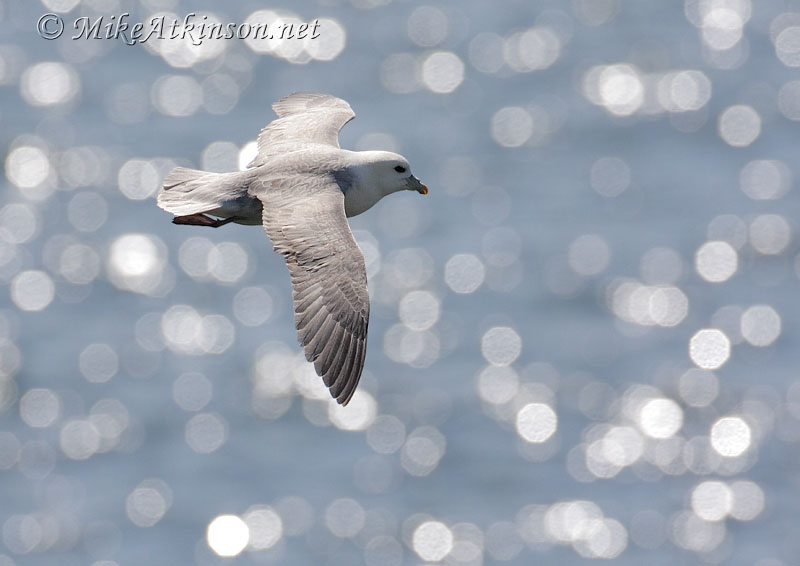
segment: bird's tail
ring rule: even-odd
[[[157,203],[159,207],[177,216],[181,216],[201,213],[219,208],[221,204],[219,187],[223,174],[207,172],[183,167],[176,167],[166,177],[157,197]]]

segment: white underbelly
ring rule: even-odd
[[[223,202],[221,206],[212,210],[207,211],[207,214],[223,218],[236,218],[233,222],[240,224],[251,225],[258,225],[262,223],[262,202],[257,198],[245,196]]]

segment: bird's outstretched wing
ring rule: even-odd
[[[290,142],[326,144],[339,149],[338,136],[340,129],[356,115],[346,101],[327,94],[309,93],[294,93],[275,102],[272,106],[278,117],[262,129],[257,140],[258,154],[247,167],[253,167],[263,164],[268,156],[277,150],[277,145]]]
[[[264,179],[262,188],[253,191],[263,203],[263,224],[277,252],[284,255],[291,277],[295,325],[307,359],[312,362],[333,397],[341,404],[346,404],[352,396],[360,379],[365,358],[369,315],[369,299],[364,258],[350,230],[344,211],[344,195],[337,184],[320,177],[291,175],[281,178]]]

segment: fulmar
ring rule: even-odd
[[[219,227],[231,222],[246,225],[262,224],[276,251],[284,256],[291,278],[295,326],[306,357],[338,403],[346,405],[352,397],[363,371],[370,308],[364,259],[345,218],[365,212],[386,195],[403,190],[427,194],[429,189],[412,174],[407,160],[399,154],[383,151],[352,151],[341,149],[338,142],[339,130],[356,115],[346,101],[327,94],[295,93],[274,103],[272,107],[278,117],[261,130],[257,142],[257,155],[244,171],[219,173],[176,167],[166,177],[157,197],[158,206],[174,215],[173,224]]]

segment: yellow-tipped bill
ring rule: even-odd
[[[424,184],[417,178],[412,175],[407,179],[408,190],[415,190],[421,194],[426,195],[428,194],[428,187]]]

